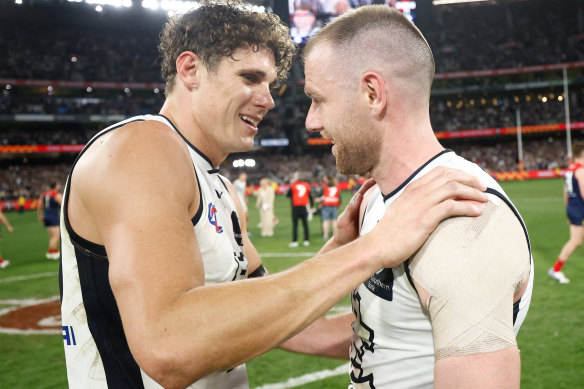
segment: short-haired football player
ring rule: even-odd
[[[489,200],[482,216],[476,218],[458,217],[442,222],[421,249],[403,264],[382,269],[354,289],[351,295],[353,312],[345,315],[321,318],[300,335],[288,341],[287,347],[316,354],[350,358],[350,388],[518,388],[520,383],[520,358],[515,336],[525,317],[530,302],[533,279],[533,267],[527,230],[516,209],[498,184],[476,165],[443,148],[434,135],[429,118],[430,90],[434,75],[434,62],[431,50],[421,32],[399,11],[383,6],[367,6],[351,11],[332,21],[308,41],[303,53],[305,64],[305,92],[312,100],[306,120],[306,129],[320,132],[324,138],[332,140],[337,169],[341,174],[363,174],[369,172],[378,184],[369,189],[361,206],[360,234],[364,237],[371,233],[383,215],[392,210],[397,201],[410,196],[405,192],[417,182],[441,167],[455,167],[473,175],[487,186]]]

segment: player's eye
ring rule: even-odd
[[[259,82],[260,80],[258,76],[254,74],[242,74],[242,77],[246,83],[250,84],[254,84]]]

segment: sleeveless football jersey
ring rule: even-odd
[[[350,359],[350,388],[374,388],[378,389],[401,388],[433,388],[434,376],[434,345],[431,320],[429,312],[423,308],[413,284],[407,262],[394,268],[382,269],[363,283],[352,292],[352,308],[356,318],[352,326],[354,331],[351,342]],[[463,159],[450,150],[444,150],[421,167],[391,193],[384,196],[378,186],[369,197],[361,228],[361,235],[368,233],[380,219],[392,202],[399,197],[407,185],[423,176],[438,166],[445,166],[459,169],[476,176],[489,188],[487,192],[500,198],[512,208],[521,222],[527,239],[527,232],[519,215],[498,184],[476,165]],[[533,281],[533,262],[531,258],[524,258],[531,261],[531,271],[529,285],[523,296],[514,306],[514,329],[516,334],[526,315],[531,297]]]
[[[580,191],[579,183],[575,175],[576,170],[584,166],[578,163],[574,163],[569,166],[567,173],[566,171],[565,180],[566,189],[568,197],[568,206],[569,206],[584,210],[584,201],[582,197],[582,193]]]
[[[48,190],[41,195],[44,205],[44,210],[45,214],[58,215],[60,208],[59,204],[55,198],[58,193],[56,190]]]
[[[61,306],[63,335],[69,387],[89,389],[94,388],[162,388],[140,369],[129,350],[114,296],[108,278],[108,260],[105,247],[88,241],[75,233],[69,222],[67,212],[68,196],[70,181],[75,178],[75,162],[70,173],[65,190],[61,216],[62,257],[60,271]],[[189,148],[200,190],[200,203],[198,211],[192,221],[204,263],[206,285],[247,278],[247,260],[244,255],[241,231],[235,206],[222,178],[213,167],[209,159],[198,150],[162,115],[146,115],[132,118],[106,128],[94,137],[80,154],[77,161],[94,141],[104,134],[131,122],[152,120],[167,124],[183,137]],[[225,372],[216,372],[192,384],[189,388],[206,389],[245,389],[249,388],[245,364]]]

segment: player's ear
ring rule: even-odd
[[[373,72],[366,72],[361,79],[362,90],[372,114],[376,116],[380,116],[384,114],[387,102],[387,94],[385,88],[385,82],[383,78],[380,74]]]
[[[177,76],[178,78],[188,90],[196,89],[199,85],[203,70],[204,65],[198,56],[194,53],[190,51],[185,51],[179,55],[176,61]]]

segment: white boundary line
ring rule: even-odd
[[[9,277],[7,278],[0,279],[0,283],[4,283],[17,281],[28,280],[39,278],[49,277],[53,276],[58,275],[58,272],[49,272],[47,273],[41,273],[22,276]]]
[[[253,388],[255,389],[281,389],[292,388],[300,386],[309,383],[322,380],[331,377],[345,374],[348,376],[349,368],[349,364],[347,363],[332,370],[329,369],[306,374],[302,376],[298,377],[291,378],[286,381],[281,383],[268,384],[261,386]]]

